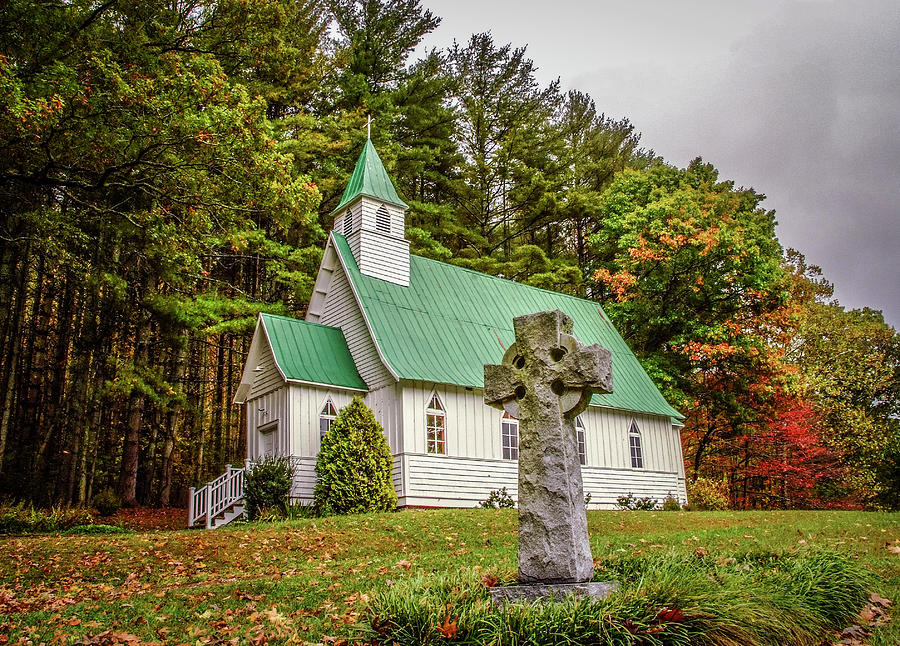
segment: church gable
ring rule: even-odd
[[[333,386],[363,392],[367,391],[367,385],[357,371],[341,329],[307,322],[292,318],[262,313],[259,319],[235,401],[240,403],[274,390],[285,382],[324,386]]]
[[[261,321],[257,321],[257,326],[243,371],[242,378],[234,399],[235,403],[242,403],[270,392],[283,385],[285,380],[276,362],[267,338],[262,328]]]
[[[362,379],[374,390],[396,382],[396,378],[385,365],[375,344],[365,317],[360,309],[343,267],[339,267],[330,274],[330,283],[318,314],[318,320],[324,325],[340,328],[346,340],[349,352]]]

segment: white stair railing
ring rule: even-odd
[[[202,487],[198,488],[191,487],[189,493],[188,526],[193,527],[199,520],[205,520],[206,529],[211,529],[213,525],[213,520],[221,513],[241,500],[244,494],[244,478],[245,472],[243,468],[233,466],[228,464],[224,473]]]

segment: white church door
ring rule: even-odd
[[[278,425],[277,421],[258,429],[261,435],[260,452],[260,458],[275,456],[275,440],[277,433]]]

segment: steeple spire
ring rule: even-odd
[[[361,195],[367,196],[406,209],[410,207],[402,201],[386,171],[381,160],[370,139],[367,139],[347,186],[338,205],[332,213],[335,213],[357,197]]]

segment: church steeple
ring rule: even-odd
[[[334,211],[334,231],[345,236],[362,274],[374,277],[405,286],[409,285],[409,243],[404,237],[406,211],[409,207],[399,196],[370,139],[367,139],[347,186],[337,207]]]
[[[336,212],[359,196],[364,195],[381,201],[388,204],[392,204],[406,210],[409,206],[400,199],[392,182],[388,175],[378,154],[370,139],[368,139],[358,159],[351,177],[339,203],[334,212]]]

